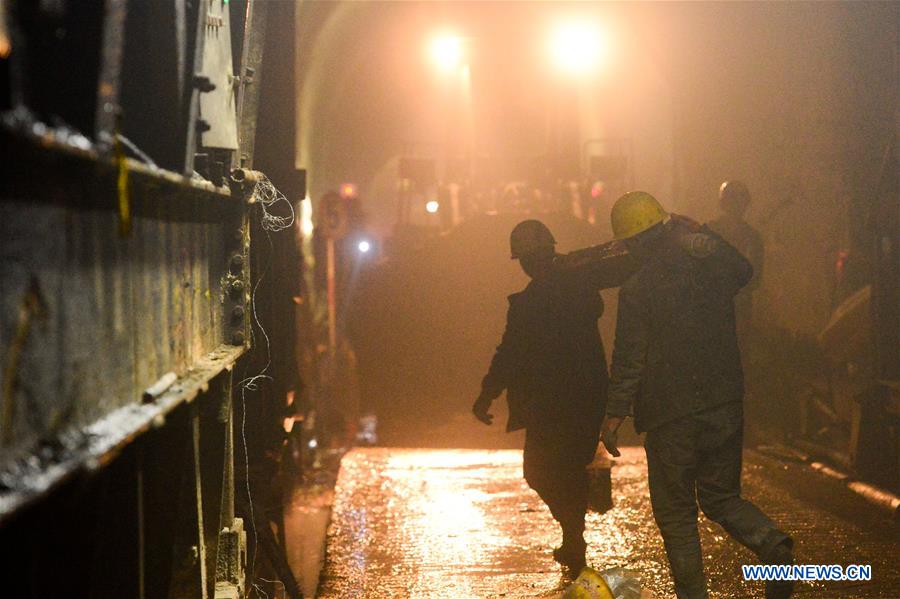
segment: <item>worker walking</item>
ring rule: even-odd
[[[511,253],[531,280],[524,290],[510,296],[506,328],[472,410],[477,418],[488,425],[493,421],[489,409],[493,400],[506,390],[509,409],[508,432],[525,428],[524,475],[528,485],[538,493],[562,528],[563,544],[553,552],[556,560],[577,572],[585,565],[584,519],[588,503],[588,480],[585,468],[592,460],[598,445],[600,426],[605,406],[608,378],[605,356],[597,325],[604,306],[598,290],[620,285],[637,269],[637,263],[616,244],[597,246],[562,256],[555,253],[555,238],[544,224],[533,219],[518,224],[510,234]]]
[[[792,564],[792,540],[754,505],[741,497],[743,375],[735,328],[734,296],[752,279],[753,267],[738,251],[709,229],[683,217],[667,214],[652,195],[634,191],[621,197],[612,208],[612,232],[641,264],[640,269],[620,290],[609,399],[601,439],[612,455],[617,455],[617,430],[625,417],[634,414],[636,430],[647,433],[645,441],[652,510],[663,537],[678,599],[695,599],[708,597],[697,525],[697,502],[704,513],[768,564]],[[788,597],[793,590],[789,582],[768,582],[766,597]]]

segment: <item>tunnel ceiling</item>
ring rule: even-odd
[[[364,193],[400,153],[436,154],[441,143],[460,150],[451,124],[460,116],[451,84],[428,63],[425,50],[428,41],[439,32],[452,32],[467,38],[467,58],[471,66],[477,137],[476,145],[481,154],[534,156],[545,151],[546,116],[560,103],[557,95],[572,95],[571,86],[549,68],[546,53],[548,24],[563,16],[598,13],[597,20],[618,23],[629,15],[612,13],[608,8],[564,3],[392,3],[302,4],[299,62],[301,71],[300,116],[302,124],[298,136],[298,161],[310,170],[311,194],[315,198],[347,179],[359,184]],[[654,65],[659,55],[656,16],[650,13],[637,28],[618,27],[624,45],[642,46],[641,85],[651,78],[659,86],[658,70]]]
[[[668,206],[706,220],[716,215],[716,188],[726,178],[744,178],[754,196],[749,218],[772,243],[770,276],[763,280],[769,315],[794,327],[818,331],[830,312],[827,270],[831,252],[855,236],[861,220],[846,219],[848,212],[865,215],[865,208],[850,210],[850,205],[870,197],[886,144],[896,129],[897,84],[896,57],[898,3],[811,4],[746,4],[666,3],[592,7],[625,34],[619,58],[623,66],[595,98],[611,116],[599,127],[635,138],[636,185],[657,192]],[[519,60],[528,39],[535,39],[553,11],[584,9],[584,4],[534,3],[311,3],[301,4],[299,163],[310,170],[310,191],[314,198],[343,181],[357,182],[371,217],[387,226],[393,221],[393,163],[407,141],[443,141],[446,129],[431,116],[447,98],[424,61],[422,47],[428,35],[443,23],[475,38],[479,54],[471,77],[481,120],[493,127],[489,144],[495,152],[521,152],[529,143],[539,145],[543,101],[555,82],[536,76],[539,59]],[[492,93],[478,95],[481,80],[492,82]]]

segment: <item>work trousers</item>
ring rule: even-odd
[[[583,543],[584,522],[588,504],[589,481],[586,466],[592,461],[598,442],[598,434],[591,432],[567,435],[529,428],[526,432],[526,437],[523,461],[524,476],[529,486],[536,491],[563,529],[563,543]]]
[[[771,520],[754,505],[741,497],[742,440],[743,426],[742,406],[740,402],[732,402],[664,424],[648,432],[645,440],[651,502],[654,516],[663,538],[678,599],[704,599],[708,597],[697,524],[697,503],[709,519],[719,524],[734,538],[764,559],[775,546],[791,540]]]

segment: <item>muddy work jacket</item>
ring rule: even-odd
[[[530,282],[524,290],[510,296],[506,328],[483,382],[481,397],[495,399],[506,389],[509,409],[508,431],[537,427],[549,435],[577,433],[581,429],[596,429],[603,414],[608,383],[607,364],[596,322],[604,310],[599,290],[621,285],[639,266],[633,258],[621,252],[608,256],[601,245],[557,258],[550,275]]]
[[[633,414],[638,432],[651,430],[668,421],[730,402],[740,402],[743,396],[743,375],[735,328],[734,295],[752,279],[753,267],[736,249],[706,227],[691,237],[697,244],[684,243],[689,233],[679,225],[673,225],[636,274],[623,285],[620,292],[607,415],[623,417]]]

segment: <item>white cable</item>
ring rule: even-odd
[[[258,204],[262,207],[263,215],[261,219],[261,227],[268,232],[278,232],[291,227],[294,224],[295,216],[293,205],[272,183],[267,177],[263,176],[255,184],[252,196]],[[290,214],[289,216],[278,216],[273,214],[268,210],[272,207],[281,202],[286,203]]]
[[[251,494],[249,456],[245,427],[246,423],[246,403],[245,394],[247,390],[255,392],[258,388],[257,380],[266,379],[272,380],[271,376],[265,374],[271,365],[271,351],[270,340],[259,319],[256,307],[256,293],[270,266],[270,261],[260,275],[251,293],[251,305],[254,321],[262,333],[265,339],[267,360],[266,364],[258,374],[245,378],[238,383],[241,388],[242,417],[241,426],[241,436],[244,450],[245,468],[245,483],[254,541],[254,548],[250,566],[250,576],[255,577],[255,563],[258,552],[258,532],[255,520],[255,510]],[[270,257],[274,252],[274,248],[267,230],[267,237],[270,247]],[[262,592],[256,584],[252,583],[255,590]],[[253,327],[251,327],[251,340],[253,332]]]

